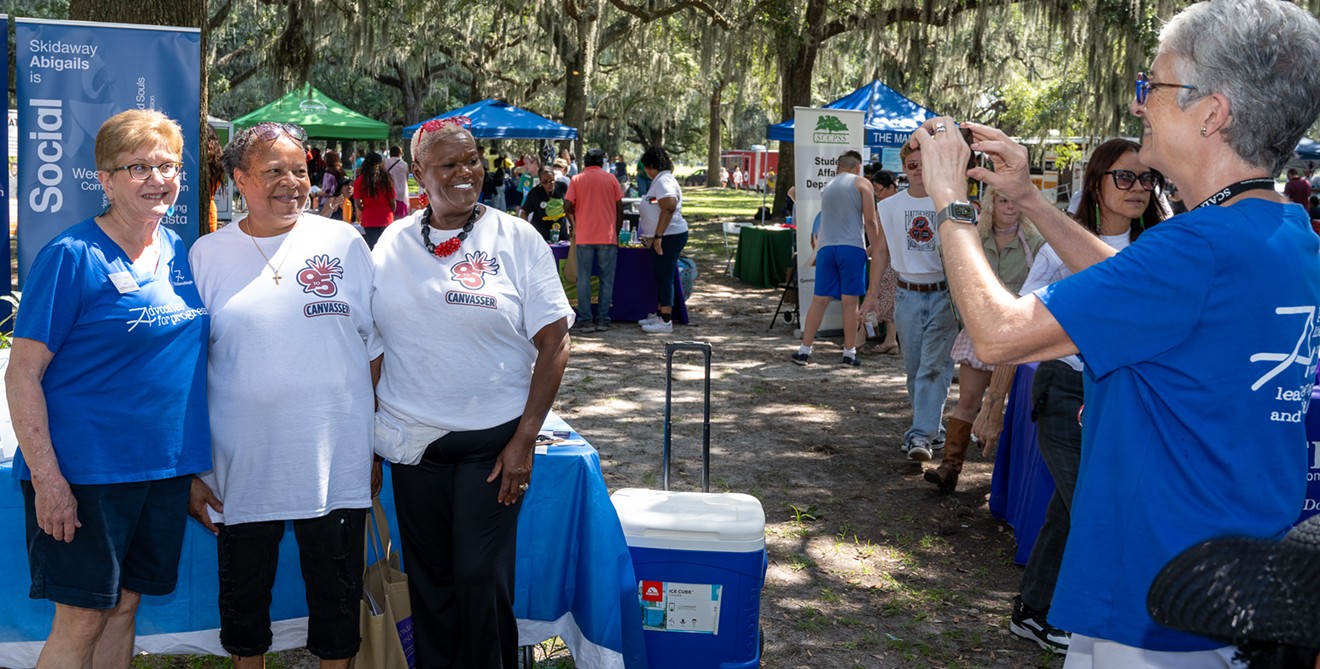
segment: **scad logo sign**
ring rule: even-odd
[[[848,126],[835,115],[820,115],[813,133],[813,141],[819,144],[849,144]]]

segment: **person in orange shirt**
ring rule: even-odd
[[[622,223],[622,191],[617,180],[604,170],[605,154],[601,149],[590,149],[584,157],[585,170],[572,178],[564,200],[564,209],[571,222],[572,236],[576,242],[577,264],[578,315],[573,330],[580,332],[609,330],[610,324],[609,314],[611,305],[618,249],[617,242]],[[590,280],[594,265],[600,280],[598,309],[593,322]]]

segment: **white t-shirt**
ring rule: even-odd
[[[660,213],[659,200],[671,197],[676,199],[677,206],[665,231],[666,236],[688,231],[688,226],[681,214],[682,195],[680,186],[670,170],[658,172],[647,192],[639,203],[639,226],[640,236],[648,238],[653,237],[659,222]]]
[[[408,166],[402,157],[389,157],[384,159],[387,171],[391,178],[395,195],[395,200],[401,202],[408,202],[407,178],[408,174]]]
[[[382,353],[371,322],[370,297],[373,270],[369,248],[352,226],[306,213],[293,231],[276,237],[252,238],[235,223],[197,240],[189,256],[199,292],[212,317],[207,386],[215,469],[202,477],[224,504],[224,513],[210,512],[214,521],[232,524],[258,521],[315,518],[339,508],[368,508],[373,426],[373,399],[369,361]],[[279,271],[279,284],[273,280],[272,265]]]
[[[915,198],[904,190],[878,203],[877,210],[891,258],[891,264],[905,282],[920,284],[937,283],[945,279],[933,201],[930,197]]]
[[[1029,295],[1044,287],[1068,277],[1074,274],[1053,250],[1051,245],[1047,243],[1041,246],[1036,255],[1027,278],[1019,292],[1020,297]],[[1130,245],[1130,231],[1117,235],[1100,237],[1103,242],[1120,252]],[[1058,358],[1080,373],[1084,367],[1080,358],[1076,354]]]
[[[437,430],[464,431],[491,428],[523,415],[537,352],[531,339],[544,327],[573,314],[562,286],[552,251],[530,223],[487,207],[457,251],[442,259],[427,252],[421,237],[420,211],[397,221],[386,229],[372,252],[376,270],[372,298],[373,313],[385,353],[377,392],[380,409],[408,428],[423,426]],[[459,233],[432,229],[431,240],[437,245]]]

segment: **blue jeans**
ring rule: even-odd
[[[953,363],[950,354],[958,329],[948,290],[929,292],[917,292],[898,287],[896,294],[894,321],[905,365],[907,390],[913,410],[912,426],[904,433],[905,443],[917,436],[930,440],[939,435],[943,411],[952,379]]]
[[[578,297],[577,322],[582,323],[593,322],[590,280],[594,263],[600,278],[599,285],[598,316],[595,320],[600,324],[610,324],[609,312],[612,305],[613,284],[616,270],[618,247],[613,244],[577,244],[577,293]]]

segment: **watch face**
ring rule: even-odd
[[[971,204],[967,203],[955,202],[950,205],[950,217],[954,219],[969,221],[974,219],[976,214],[976,210]]]

